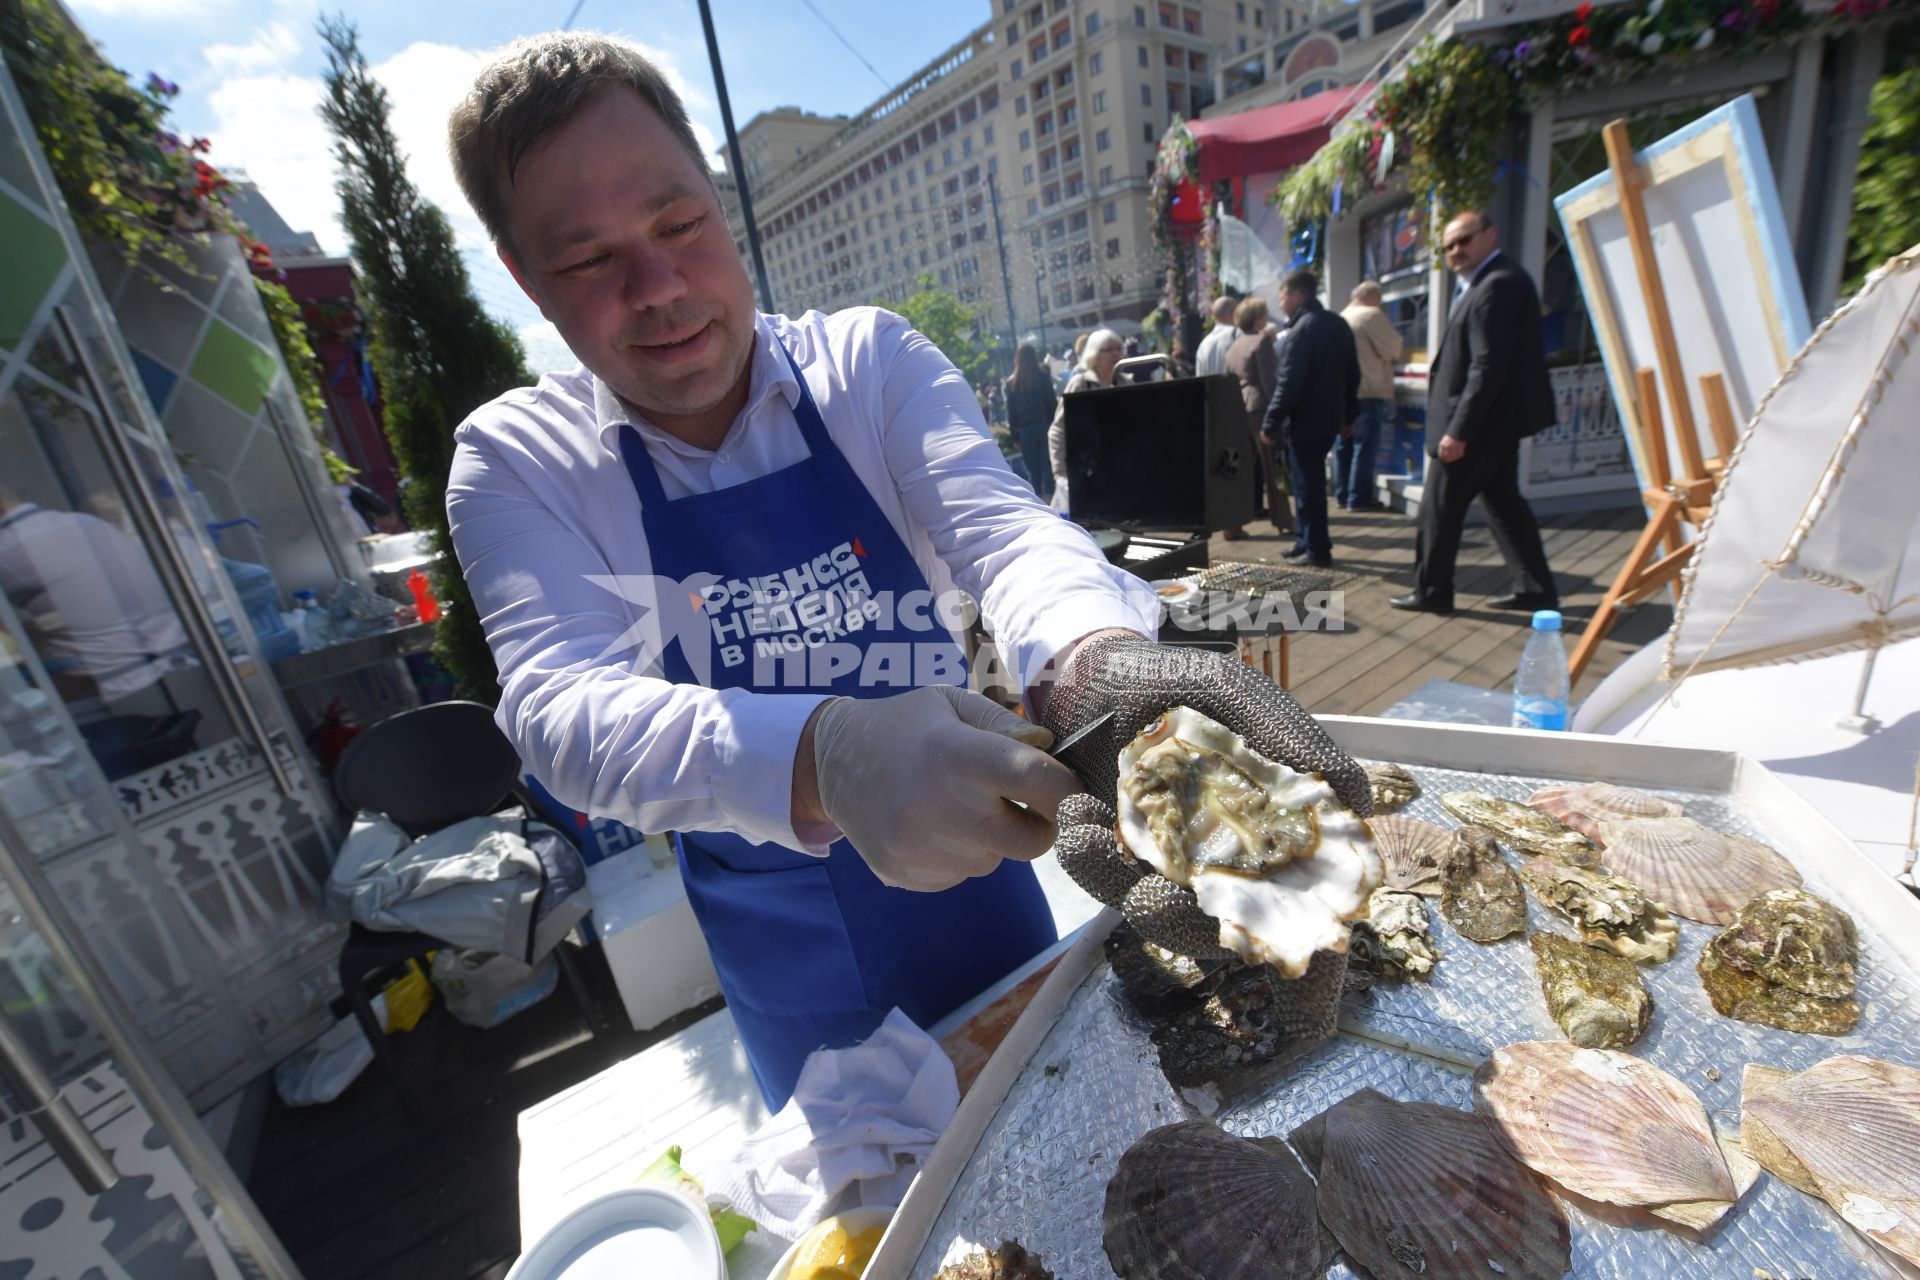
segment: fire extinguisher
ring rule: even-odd
[[[324,773],[330,776],[337,761],[348,744],[363,731],[364,727],[348,714],[339,698],[335,698],[329,703],[320,722],[307,734],[307,743],[315,755]]]

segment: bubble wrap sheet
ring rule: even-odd
[[[971,1245],[1017,1239],[1062,1280],[1094,1280],[1112,1275],[1100,1238],[1105,1187],[1124,1151],[1147,1130],[1198,1114],[1161,1076],[1145,1022],[1132,1011],[1104,962],[1079,987],[1009,1093],[944,1205],[910,1275],[923,1280]],[[1563,1037],[1548,1015],[1524,936],[1485,946],[1457,935],[1430,900],[1430,924],[1442,957],[1429,984],[1379,985],[1342,1003],[1343,1034],[1304,1054],[1281,1083],[1214,1116],[1225,1129],[1246,1136],[1280,1136],[1359,1088],[1469,1109],[1470,1066],[1504,1043]],[[1750,1060],[1797,1071],[1834,1055],[1854,1052],[1920,1066],[1920,997],[1913,974],[1862,925],[1858,992],[1863,1014],[1854,1034],[1840,1038],[1788,1033],[1715,1014],[1693,968],[1717,927],[1679,919],[1682,940],[1672,960],[1640,970],[1656,1006],[1648,1031],[1631,1050],[1692,1087],[1717,1122],[1738,1133],[1741,1071]],[[1705,1243],[1652,1227],[1637,1230],[1608,1225],[1570,1206],[1574,1276],[1598,1280],[1816,1280],[1920,1276],[1868,1243],[1820,1202],[1766,1174]],[[1565,781],[1462,772],[1415,765],[1423,794],[1402,812],[1450,829],[1460,824],[1437,803],[1446,791],[1476,790],[1523,801],[1535,789]],[[1739,801],[1723,794],[1654,790],[1708,826],[1767,839]],[[1529,927],[1572,934],[1572,927],[1528,894]],[[1326,1274],[1339,1280],[1358,1275],[1338,1256]],[[1808,890],[1833,899],[1831,890],[1801,866]]]

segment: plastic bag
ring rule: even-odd
[[[288,1107],[310,1106],[334,1100],[355,1080],[373,1059],[374,1053],[355,1017],[348,1015],[307,1045],[291,1054],[274,1067],[275,1091]],[[386,1016],[385,996],[376,996],[372,1002],[375,1017],[384,1023]]]
[[[463,1023],[480,1028],[494,1027],[519,1011],[539,1002],[554,991],[558,977],[557,959],[551,954],[533,966],[500,954],[448,946],[440,949],[435,955],[431,970],[432,983],[445,1001],[450,1014]]]
[[[388,1011],[384,1020],[385,1029],[389,1034],[408,1031],[416,1026],[431,1004],[433,989],[426,973],[419,960],[408,960],[403,974],[386,984],[382,993]]]

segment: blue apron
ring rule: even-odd
[[[895,1005],[926,1028],[1057,939],[1052,916],[1030,865],[1014,861],[940,893],[920,893],[884,886],[845,839],[823,859],[773,844],[755,844],[731,833],[687,832],[676,837],[682,875],[755,1076],[770,1111],[785,1105],[809,1052],[852,1045],[868,1037]],[[832,574],[842,588],[840,604],[863,593],[845,589],[857,573],[868,597],[928,590],[924,576],[865,486],[833,443],[799,367],[783,349],[801,388],[794,415],[811,457],[801,463],[737,486],[669,501],[637,431],[622,427],[619,449],[640,501],[655,575],[684,582],[706,574],[721,583],[796,582],[796,594]],[[756,660],[750,612],[778,627],[790,619],[762,601],[762,608],[716,614],[708,687],[875,697],[905,692],[910,685],[862,682],[863,662],[833,675],[803,652],[784,660]],[[834,644],[855,646],[864,658],[874,645],[910,646],[873,654],[908,653],[925,660],[937,644],[935,668],[965,680],[965,662],[944,630],[913,630],[885,610],[878,619],[835,635]],[[700,684],[677,645],[662,656],[667,679]],[[818,595],[786,602],[799,615],[817,617],[823,600]]]

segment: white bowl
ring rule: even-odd
[[[848,1210],[836,1216],[849,1231],[853,1233],[888,1224],[895,1213],[895,1207],[863,1207]],[[780,1258],[766,1280],[788,1280],[791,1268],[796,1259],[801,1241],[806,1238],[804,1232],[800,1240],[796,1240]]]
[[[506,1280],[636,1280],[727,1280],[724,1256],[707,1208],[666,1187],[638,1186],[607,1193],[575,1209],[544,1233],[513,1265]]]

